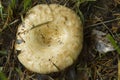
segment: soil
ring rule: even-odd
[[[78,2],[83,0],[32,0],[32,2],[27,5],[27,8],[25,8],[24,0],[5,0],[1,0],[1,1],[3,8],[3,14],[0,14],[0,69],[6,77],[9,80],[118,80],[118,58],[119,56],[117,51],[112,51],[105,53],[101,53],[97,51],[95,47],[96,45],[94,40],[95,36],[92,36],[92,30],[96,29],[101,31],[107,34],[111,34],[114,38],[114,39],[120,46],[120,0],[101,0],[91,1],[82,3]],[[28,70],[21,64],[17,58],[17,55],[20,53],[15,51],[14,46],[16,39],[17,26],[22,22],[21,18],[21,14],[24,17],[28,9],[38,4],[52,4],[50,3],[55,3],[63,5],[65,5],[70,8],[74,10],[81,18],[83,22],[84,26],[84,38],[83,49],[79,56],[77,60],[74,64],[63,71],[57,72],[59,73],[53,73],[44,75],[32,72]],[[12,5],[11,3],[13,1]]]

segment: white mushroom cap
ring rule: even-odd
[[[83,29],[81,21],[77,15],[70,9],[64,6],[63,6],[56,4],[51,4],[49,5],[45,4],[41,4],[39,5],[38,5],[29,10],[23,22],[18,26],[18,30],[16,35],[17,37],[16,43],[15,45],[15,49],[21,51],[19,55],[18,56],[19,61],[28,69],[31,71],[43,74],[45,74],[53,72],[57,72],[64,69],[69,66],[73,64],[73,63],[77,58],[80,52],[82,47],[83,35]]]

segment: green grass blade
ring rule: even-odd
[[[83,25],[85,21],[84,16],[80,10],[78,10],[78,13],[82,22]]]
[[[117,44],[116,42],[110,34],[108,34],[107,37],[110,41],[113,46],[117,51],[120,55],[120,48]]]
[[[24,3],[23,8],[24,6],[24,11],[26,11],[29,7],[30,5],[31,7],[32,0],[24,0],[23,3]]]
[[[16,5],[16,0],[11,0],[10,4],[8,5],[12,8],[10,9],[14,9]]]
[[[8,7],[8,14],[9,18],[11,18],[13,14],[13,11],[16,6],[16,0],[11,0],[11,1]]]

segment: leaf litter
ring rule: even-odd
[[[67,0],[27,0],[29,1],[23,0],[1,0],[0,7],[0,58],[0,64],[1,70],[0,74],[0,79],[5,80],[56,80],[118,80],[118,59],[119,55],[118,52],[120,45],[120,1],[118,0]],[[64,5],[72,9],[80,16],[83,21],[84,27],[84,43],[83,49],[79,56],[77,61],[71,66],[63,71],[62,71],[58,73],[54,73],[43,75],[29,71],[23,67],[20,63],[17,58],[18,53],[19,55],[19,50],[18,52],[14,51],[14,44],[16,40],[16,36],[17,26],[22,22],[21,18],[21,14],[24,17],[27,10],[35,5],[39,4],[43,4],[43,3],[47,4],[54,3]],[[93,30],[97,30],[102,32],[108,35],[108,39],[110,39],[110,43],[111,43],[113,47],[118,47],[117,50],[106,52],[104,53],[106,54],[102,54],[94,47],[96,46],[95,41],[95,36],[91,35]],[[18,41],[19,43],[22,41]]]

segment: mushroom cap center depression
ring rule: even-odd
[[[40,5],[36,6],[30,10],[28,14],[25,18],[24,22],[20,25],[19,25],[17,33],[17,40],[20,41],[24,41],[21,43],[17,43],[15,44],[15,48],[16,50],[20,50],[20,54],[18,56],[19,61],[28,69],[34,72],[36,72],[44,74],[53,72],[57,72],[60,70],[62,70],[69,66],[73,64],[73,63],[77,58],[82,48],[83,34],[83,29],[81,21],[77,15],[71,10],[70,9],[60,5],[54,4],[49,5],[43,4],[44,5]],[[50,11],[50,13],[48,14],[43,12]],[[42,7],[42,9],[40,8],[38,7]]]
[[[50,48],[54,48],[58,46],[60,46],[65,43],[63,42],[67,39],[64,39],[68,37],[66,36],[67,32],[63,29],[61,27],[57,26],[53,25],[55,26],[48,24],[43,24],[45,25],[38,26],[38,27],[31,30],[29,36],[30,34],[32,39],[30,39],[30,42],[34,44],[33,45],[34,47],[38,47],[39,45],[39,49],[46,49],[44,50],[48,49],[47,50]],[[37,43],[38,46],[36,46]]]

